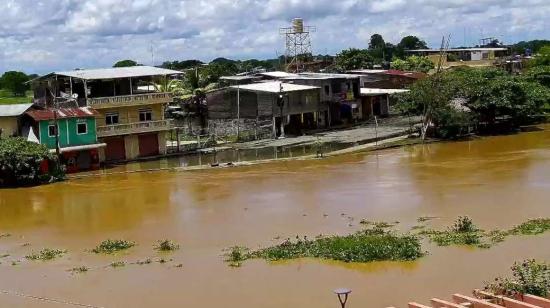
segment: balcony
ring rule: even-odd
[[[101,109],[118,107],[129,106],[149,105],[154,104],[163,104],[172,102],[174,96],[170,93],[166,93],[155,93],[141,94],[121,96],[107,97],[95,98],[88,98],[87,105],[95,109]]]
[[[173,125],[172,120],[163,120],[159,121],[154,121],[142,122],[123,124],[112,125],[106,126],[101,126],[97,127],[97,133],[98,137],[108,137],[124,135],[144,133],[153,132],[164,131],[172,129]]]

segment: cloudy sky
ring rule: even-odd
[[[43,73],[55,70],[100,67],[110,67],[116,60],[130,58],[145,64],[151,64],[151,46],[153,46],[155,65],[165,60],[199,59],[205,61],[221,56],[239,59],[254,58],[272,58],[284,50],[283,40],[278,33],[278,28],[289,25],[292,18],[303,17],[307,24],[317,26],[317,32],[313,36],[314,53],[334,53],[346,47],[366,47],[370,36],[375,33],[381,33],[386,40],[396,43],[405,35],[417,35],[434,47],[438,46],[443,34],[452,33],[452,45],[472,44],[481,37],[494,36],[508,43],[539,38],[550,39],[550,0],[178,0],[0,0],[0,72],[15,69],[33,73]]]

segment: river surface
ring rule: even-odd
[[[413,263],[380,262],[365,264],[349,264],[308,259],[276,263],[255,260],[246,262],[239,268],[230,268],[223,260],[223,249],[237,244],[253,248],[275,244],[295,235],[348,234],[360,229],[360,219],[401,222],[397,228],[408,231],[422,215],[441,217],[428,223],[434,227],[446,227],[459,215],[469,215],[482,229],[507,228],[531,218],[550,217],[550,130],[508,136],[490,137],[471,141],[423,145],[307,161],[289,161],[244,167],[190,172],[151,172],[93,177],[33,188],[0,190],[0,234],[10,233],[10,237],[0,237],[0,255],[11,254],[0,259],[0,290],[4,290],[104,307],[339,307],[333,289],[347,287],[353,290],[348,307],[403,307],[412,299],[426,304],[431,297],[447,297],[456,292],[468,293],[494,277],[506,273],[513,263],[527,258],[550,260],[550,235],[512,238],[488,250],[459,247],[436,247],[426,242],[423,247],[430,254]],[[107,238],[133,240],[139,245],[122,254],[106,256],[93,254],[88,251]],[[70,306],[7,295],[0,292],[0,307],[66,307]],[[46,247],[68,249],[68,254],[57,260],[45,262],[28,262],[23,256]],[[167,238],[178,242],[182,248],[173,254],[161,254],[152,249],[155,241]],[[147,258],[166,258],[169,262],[127,266],[115,269],[108,266],[113,261],[135,262]],[[82,264],[92,269],[85,274],[72,274],[67,270]]]

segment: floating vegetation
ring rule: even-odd
[[[478,229],[470,218],[466,216],[460,216],[455,222],[451,230],[457,233],[469,233],[476,232],[480,229]]]
[[[126,266],[126,262],[122,261],[115,261],[117,262],[113,262],[108,266],[114,267],[112,268],[117,268]]]
[[[99,245],[96,248],[92,249],[92,252],[97,253],[111,254],[120,251],[128,249],[134,246],[135,246],[135,242],[128,241],[124,240],[113,240],[109,239],[104,241]]]
[[[0,238],[10,237],[12,235],[9,233],[0,233]]]
[[[75,267],[69,270],[69,272],[76,273],[85,273],[89,271],[90,269],[88,267],[84,266],[79,266],[81,267]]]
[[[152,259],[148,258],[144,260],[139,260],[135,263],[138,265],[145,265],[150,264],[152,263]]]
[[[511,234],[518,235],[536,235],[544,233],[550,230],[550,219],[532,219],[517,226],[510,230]]]
[[[417,219],[417,222],[422,223],[422,222],[426,222],[432,220],[437,219],[440,217],[430,216],[422,216]]]
[[[490,283],[486,283],[485,290],[490,291],[498,295],[503,295],[513,297],[522,294],[530,294],[543,297],[548,297],[550,288],[550,264],[533,260],[526,260],[520,263],[516,263],[511,267],[513,278],[505,278],[499,277]]]
[[[230,266],[235,267],[240,267],[242,264],[242,262],[250,258],[250,252],[248,248],[239,246],[235,246],[226,250],[225,257],[225,261],[229,263]]]
[[[3,258],[9,257],[11,255],[7,254],[2,254],[1,256],[0,254],[0,259]]]
[[[172,241],[168,240],[164,240],[160,241],[157,241],[159,242],[155,245],[155,249],[157,250],[166,252],[178,250],[180,247],[179,245]]]
[[[255,258],[265,259],[271,261],[285,260],[310,257],[348,262],[396,261],[408,261],[415,260],[423,255],[419,238],[412,235],[398,235],[380,228],[374,228],[361,231],[351,235],[345,236],[335,236],[312,240],[305,238],[299,238],[295,241],[287,240],[279,245],[251,252],[249,252],[247,248],[237,247],[230,248],[226,260],[232,266],[240,266],[244,260]]]
[[[45,261],[52,260],[63,255],[63,254],[67,253],[67,250],[62,250],[46,248],[37,253],[34,252],[29,255],[25,256],[26,259],[34,261],[39,261],[37,260]]]
[[[173,267],[179,268],[183,268],[183,264],[178,264]]]
[[[386,222],[375,222],[363,219],[360,222],[361,225],[369,226],[373,226],[374,228],[383,229],[391,228],[400,223],[401,222],[396,221],[392,223]]]

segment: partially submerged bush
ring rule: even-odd
[[[113,240],[110,239],[106,240],[101,243],[96,248],[92,249],[92,252],[97,253],[111,254],[120,251],[128,249],[134,246],[135,246],[135,242],[128,241],[124,240]]]
[[[516,235],[536,235],[544,233],[550,230],[550,219],[532,219],[513,228],[510,232]]]
[[[25,258],[29,260],[36,261],[38,260],[45,261],[51,260],[61,256],[67,252],[66,250],[62,250],[45,248],[46,249],[44,249],[37,253],[34,252],[29,255],[28,254]]]
[[[242,264],[242,262],[250,258],[251,256],[248,248],[239,246],[234,246],[228,249],[227,249],[224,255],[225,257],[225,261],[229,263],[231,267],[240,267]]]
[[[456,232],[460,233],[475,232],[478,230],[477,228],[469,217],[465,216],[460,216],[455,222],[452,228],[453,231]]]
[[[46,146],[27,141],[23,138],[17,137],[10,137],[6,138],[0,138],[0,186],[15,186],[34,185],[49,179],[50,177],[43,178],[40,170],[41,164],[45,161],[56,161],[54,155],[50,153]],[[55,174],[55,178],[62,178],[63,174]]]
[[[549,295],[550,285],[550,267],[549,263],[539,262],[535,260],[526,260],[522,262],[514,264],[511,269],[512,270],[513,278],[497,278],[492,282],[486,284],[485,289],[499,295],[513,296],[521,294],[530,294],[538,296],[546,297]]]
[[[163,251],[165,252],[178,250],[180,248],[179,245],[172,241],[168,240],[161,240],[163,241],[158,241],[157,245],[155,247],[156,250]]]

